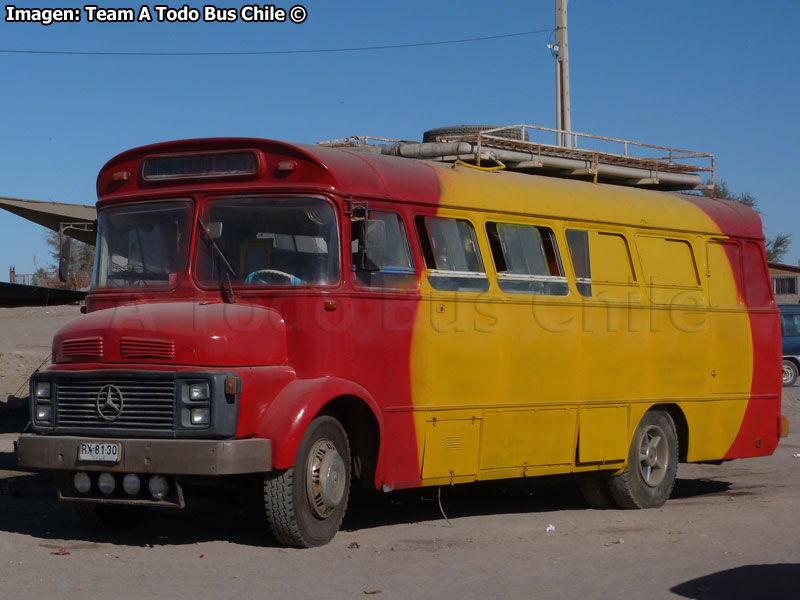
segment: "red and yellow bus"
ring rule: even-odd
[[[485,172],[464,166],[257,139],[172,141],[130,150],[110,160],[99,173],[97,247],[92,287],[83,314],[54,335],[52,366],[31,377],[32,432],[19,438],[20,465],[59,473],[61,498],[74,502],[85,519],[114,527],[131,520],[136,505],[184,505],[183,483],[193,478],[251,474],[262,479],[266,517],[278,541],[300,547],[327,544],[341,525],[352,481],[378,491],[555,474],[578,473],[590,502],[642,508],[661,506],[671,494],[679,462],[712,462],[772,454],[789,424],[780,417],[781,365],[779,316],[771,293],[760,218],[746,206],[716,199],[509,172]]]

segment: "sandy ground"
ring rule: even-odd
[[[4,402],[8,396],[22,390],[22,395],[27,395],[27,380],[30,374],[49,358],[51,351],[51,342],[53,334],[63,325],[80,314],[78,305],[66,305],[42,308],[36,307],[8,308],[0,308],[0,402]]]
[[[221,493],[191,499],[187,510],[151,513],[136,531],[122,534],[90,534],[81,527],[67,505],[57,503],[47,478],[15,471],[12,443],[21,424],[11,419],[0,423],[0,484],[0,599],[55,597],[62,599],[217,598],[239,596],[249,598],[589,598],[682,599],[800,598],[800,434],[792,433],[771,457],[736,461],[720,466],[680,465],[674,497],[661,509],[644,511],[586,509],[572,481],[523,481],[443,488],[442,503],[449,522],[442,517],[433,490],[354,498],[342,530],[329,546],[308,550],[289,550],[273,545],[253,494]],[[49,336],[78,310],[74,306],[48,309],[0,309],[0,378],[3,394],[18,386],[49,352]],[[783,411],[800,427],[800,386],[785,392]]]

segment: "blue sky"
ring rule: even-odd
[[[547,46],[549,33],[471,43],[359,52],[278,55],[154,57],[0,54],[0,196],[94,204],[96,173],[109,158],[127,148],[164,140],[212,136],[252,136],[310,143],[357,133],[414,140],[433,127],[474,123],[555,125],[554,62]],[[797,39],[800,5],[796,0],[674,0],[658,2],[635,0],[571,0],[568,8],[573,130],[713,153],[717,156],[717,174],[736,192],[749,192],[759,199],[767,234],[791,233],[795,240],[784,261],[797,264],[800,257],[800,215],[796,190],[800,49]],[[302,50],[432,42],[554,28],[554,0],[484,2],[301,0],[309,13],[305,23],[93,23],[27,24],[0,22],[0,50],[40,50],[120,52],[188,52]],[[41,266],[49,262],[41,228],[0,210],[0,280],[6,281],[11,263],[19,273],[32,273],[34,255]],[[100,5],[139,9],[140,3],[104,3]],[[215,6],[241,8],[246,2],[217,2]],[[49,6],[82,7],[84,2],[56,2]],[[36,7],[37,3],[15,2],[17,7]],[[276,6],[289,9],[294,3],[277,1]],[[203,2],[186,2],[202,10]]]

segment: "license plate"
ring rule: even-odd
[[[78,461],[106,462],[115,463],[120,462],[121,454],[121,443],[97,442],[81,442],[78,451]]]

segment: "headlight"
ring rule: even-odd
[[[37,382],[35,385],[34,394],[36,398],[41,399],[49,399],[51,396],[51,386],[50,382]]]
[[[49,405],[37,405],[36,410],[36,421],[50,421],[52,418],[52,407]]]
[[[189,394],[190,400],[194,401],[203,400],[208,400],[210,397],[210,392],[209,385],[206,381],[202,383],[194,383],[190,384],[189,389]]]
[[[191,410],[191,425],[208,425],[210,420],[210,412],[208,408],[196,408]]]

